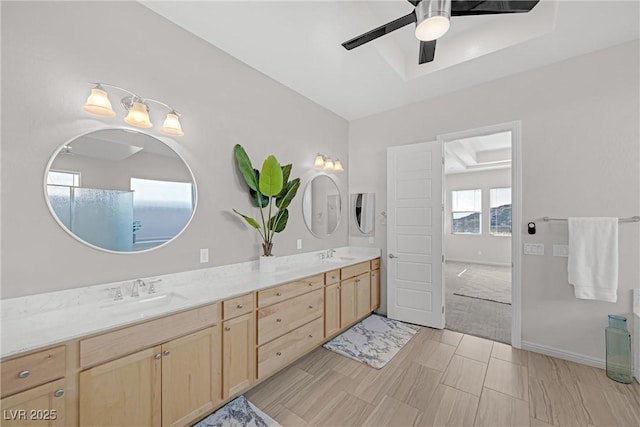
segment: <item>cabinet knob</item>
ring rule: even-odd
[[[281,352],[277,352],[276,354],[277,356],[281,356],[283,354]]]
[[[158,360],[162,357],[160,353],[158,353],[154,355],[154,357],[157,361]]]
[[[31,372],[29,370],[25,370],[18,373],[18,377],[22,379],[27,378],[30,374]]]
[[[308,306],[309,309],[313,309],[313,306],[311,305]]]
[[[237,307],[238,309],[242,309],[243,307],[243,305],[242,304],[238,304]]]
[[[277,292],[276,295],[277,296],[282,296],[282,293],[281,292]]]
[[[169,350],[165,350],[164,352],[163,350],[163,354],[166,356],[169,356],[170,355],[170,351]]]
[[[64,395],[64,391],[63,389],[59,389],[55,391],[54,394],[55,397],[60,397]]]
[[[311,283],[308,283],[308,286],[311,287],[313,286],[313,283],[309,282]]]
[[[336,276],[331,276],[331,279],[334,280],[336,279]]]
[[[310,333],[308,337],[310,338],[313,338],[313,335],[311,334]]]
[[[276,321],[277,322],[282,322],[282,319],[281,318],[277,318]]]
[[[225,326],[225,331],[230,331],[231,329],[228,325],[226,328]]]

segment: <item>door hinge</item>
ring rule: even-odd
[[[445,158],[443,155],[442,160],[442,164],[445,165]]]
[[[445,307],[443,306],[442,306],[442,313],[443,315],[445,311]]]
[[[444,255],[442,255],[442,261],[444,264],[445,260]]]

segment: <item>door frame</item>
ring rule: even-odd
[[[522,324],[521,307],[521,267],[522,257],[520,249],[522,238],[522,162],[521,139],[521,121],[514,121],[445,134],[436,136],[436,140],[444,144],[450,141],[478,136],[482,136],[502,132],[511,131],[512,137],[511,153],[512,223],[511,249],[512,309],[511,338],[511,345],[516,348],[521,348],[521,330]],[[443,186],[444,184],[444,169],[443,171]]]

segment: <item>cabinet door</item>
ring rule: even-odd
[[[357,319],[356,302],[356,290],[355,277],[341,282],[340,287],[340,325],[341,329],[346,327],[353,323]]]
[[[80,373],[79,392],[79,425],[84,426],[157,426],[161,425],[161,346],[156,346],[84,371]]]
[[[370,273],[368,272],[358,276],[355,281],[356,286],[357,304],[356,302],[357,312],[357,318],[359,319],[365,316],[370,313],[371,309],[371,296],[370,277]]]
[[[336,283],[325,288],[325,315],[324,319],[325,323],[325,329],[324,338],[328,337],[339,331],[341,327],[340,322],[340,283]]]
[[[371,273],[371,311],[375,310],[375,309],[379,308],[380,304],[380,270],[373,270]]]
[[[179,338],[162,345],[162,426],[184,425],[211,411],[220,401],[221,388],[220,377],[220,326],[216,326]]]
[[[223,323],[222,341],[223,345],[223,399],[239,393],[249,388],[255,377],[255,366],[256,362],[255,353],[255,336],[254,317],[253,312],[227,321]]]
[[[65,401],[64,395],[65,389],[65,379],[56,381],[39,386],[5,398],[0,401],[0,406],[2,410],[2,426],[7,427],[30,427],[34,426],[43,427],[56,427],[65,425],[64,413]]]

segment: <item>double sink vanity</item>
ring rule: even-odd
[[[275,273],[259,273],[257,261],[96,286],[11,299],[2,301],[2,425],[60,426],[127,425],[172,426],[192,424],[365,317],[379,306],[379,249],[346,247],[338,249],[279,258]]]

